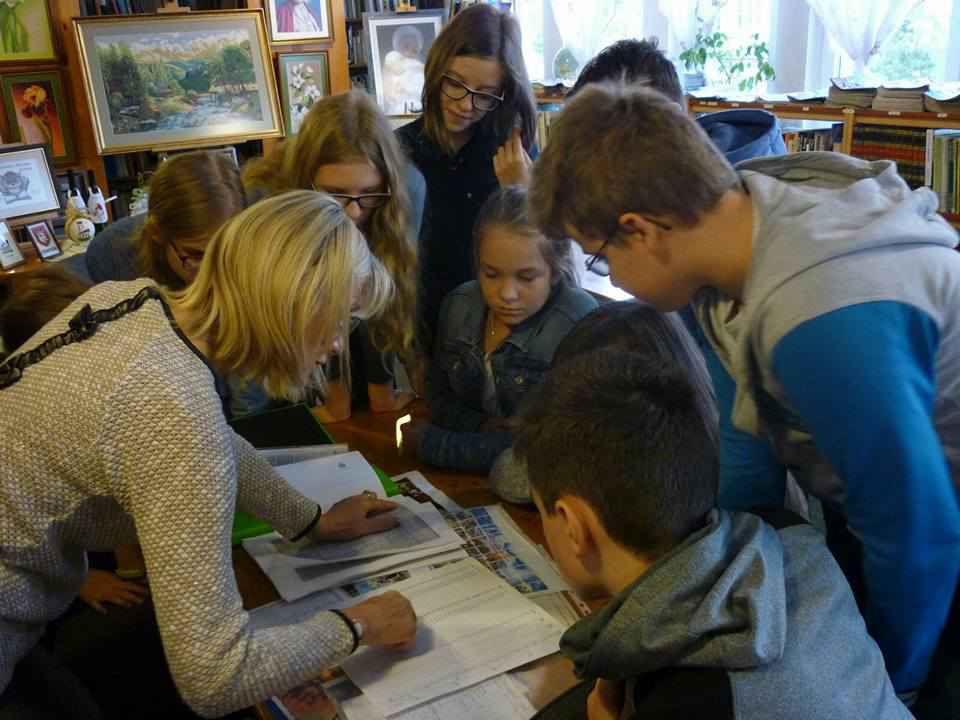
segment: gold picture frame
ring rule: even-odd
[[[283,122],[262,9],[145,16],[81,17],[73,20],[81,60],[83,82],[99,154],[184,149],[243,142],[248,140],[284,136]]]

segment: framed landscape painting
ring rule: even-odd
[[[296,134],[300,126],[313,104],[330,93],[327,52],[314,52],[299,54],[282,54],[278,56],[278,64],[282,104],[286,121],[286,131],[288,135]]]
[[[169,16],[75,17],[74,22],[83,68],[84,85],[94,125],[98,150],[101,154],[200,147],[283,135],[282,121],[262,13],[258,9],[223,12],[197,12]]]
[[[15,139],[26,144],[47,144],[55,162],[71,162],[74,157],[74,152],[69,111],[63,91],[60,74],[56,70],[36,73],[2,75],[3,103],[7,111],[8,125]]]
[[[22,63],[28,61],[55,61],[57,56],[52,29],[50,8],[47,0],[3,0],[0,4],[0,63]]]

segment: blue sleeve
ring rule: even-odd
[[[717,404],[719,425],[719,466],[718,507],[729,510],[748,510],[758,505],[782,506],[785,501],[786,470],[778,460],[768,441],[740,430],[733,425],[732,416],[736,385],[702,331],[691,309],[685,308],[679,314],[700,348],[712,381]]]
[[[791,331],[775,346],[772,368],[788,399],[810,431],[820,452],[826,457],[843,481],[847,522],[863,544],[867,601],[865,616],[869,631],[883,652],[890,676],[898,692],[913,690],[923,682],[946,619],[960,568],[960,507],[933,416],[936,387],[935,362],[940,331],[930,317],[914,307],[894,302],[873,302],[846,307],[808,321]]]
[[[419,459],[438,467],[476,473],[488,473],[494,462],[501,453],[512,445],[512,435],[508,432],[461,432],[451,431],[432,424],[426,426],[419,439],[418,452]]]

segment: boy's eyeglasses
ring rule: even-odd
[[[392,196],[392,192],[372,193],[367,193],[358,195],[354,195],[328,192],[322,188],[319,188],[313,185],[313,190],[319,192],[324,192],[328,194],[339,202],[343,208],[347,208],[352,202],[356,202],[359,207],[365,209],[375,209],[384,206]]]
[[[608,261],[603,253],[610,241],[609,236],[601,245],[596,252],[588,256],[585,261],[585,269],[590,272],[603,277],[608,277],[610,274],[610,269]],[[652,219],[648,217],[643,217],[649,222],[662,230],[667,231],[672,230],[672,226]]]
[[[169,245],[174,254],[177,256],[181,264],[184,268],[195,267],[199,267],[204,257],[204,251],[182,252],[173,240],[169,240]]]
[[[487,112],[494,110],[503,101],[504,96],[474,90],[452,76],[444,74],[441,86],[441,92],[447,97],[453,100],[461,100],[470,95],[473,108],[478,111]]]

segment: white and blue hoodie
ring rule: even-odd
[[[863,543],[867,625],[882,650],[896,690],[912,690],[922,683],[947,616],[960,569],[960,330],[960,258],[957,234],[937,213],[937,197],[927,189],[911,191],[889,161],[868,162],[830,152],[755,159],[736,166],[755,208],[752,264],[739,306],[712,290],[697,297],[696,316],[718,359],[737,382],[732,421],[742,430],[767,437],[807,491],[843,507],[850,527]],[[763,476],[745,474],[744,481],[758,486],[739,488],[745,496],[769,496]]]

